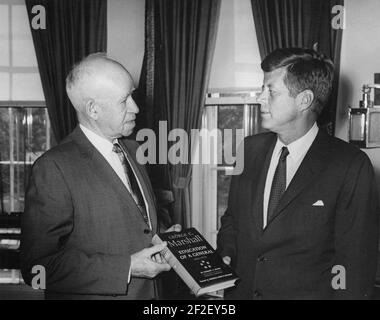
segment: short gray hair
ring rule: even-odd
[[[68,90],[70,89],[78,83],[83,77],[83,75],[89,72],[89,68],[88,67],[89,63],[94,61],[97,60],[109,60],[106,53],[104,52],[96,52],[98,53],[93,53],[87,56],[83,59],[77,63],[73,65],[66,78],[66,89]]]
[[[77,111],[83,107],[89,98],[95,98],[92,96],[87,95],[97,94],[90,90],[92,79],[105,74],[114,68],[121,68],[127,72],[123,65],[116,61],[108,57],[106,53],[102,52],[98,52],[89,55],[74,65],[66,77],[66,88],[67,94],[74,107]]]

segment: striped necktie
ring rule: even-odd
[[[136,177],[128,160],[119,143],[114,143],[112,151],[118,155],[119,159],[122,164],[124,170],[131,194],[145,221],[149,226],[149,217],[148,217],[143,196],[141,191]]]
[[[268,207],[267,221],[270,222],[272,219],[275,211],[279,203],[282,196],[286,189],[286,160],[289,153],[287,147],[283,147],[273,179],[269,200]]]

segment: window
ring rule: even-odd
[[[25,4],[24,0],[0,0],[0,283],[21,283],[22,279],[18,267],[18,254],[20,230],[19,215],[24,209],[24,194],[31,166],[38,156],[50,148],[50,125],[48,117],[34,48]]]
[[[209,93],[204,110],[202,127],[211,130],[216,128],[223,129],[233,129],[235,135],[231,141],[227,141],[223,135],[219,140],[219,145],[216,149],[236,150],[236,145],[228,146],[229,143],[236,143],[237,130],[242,128],[245,136],[261,132],[259,108],[256,99],[256,92],[261,91],[263,73],[260,66],[261,60],[252,12],[251,1],[247,0],[222,0],[214,53],[210,74]],[[224,214],[227,204],[231,175],[225,174],[232,170],[232,165],[225,163],[221,163],[217,165],[193,165],[192,178],[192,207],[191,224],[199,230],[212,245],[216,246],[217,231],[220,226],[220,217]],[[211,139],[208,145],[212,145]]]
[[[44,98],[31,33],[25,4],[23,0],[0,0],[0,96],[0,101],[43,101]]]
[[[33,105],[25,106],[16,106],[0,107],[0,171],[1,182],[0,196],[2,213],[22,212],[24,208],[24,194],[31,166],[36,159],[43,153],[50,148],[50,125],[47,110],[42,104],[33,103]]]
[[[18,269],[18,250],[20,243],[20,232],[19,213],[24,210],[25,188],[27,184],[31,167],[34,161],[44,152],[50,148],[50,125],[47,110],[42,102],[39,104],[35,102],[28,104],[26,102],[22,105],[17,105],[13,103],[7,106],[0,104],[0,201],[1,208],[0,221],[0,256],[1,260],[0,271],[0,283],[22,283],[21,275]]]
[[[202,232],[210,243],[215,247],[217,232],[220,227],[220,219],[227,207],[229,189],[233,164],[227,163],[225,154],[226,150],[232,151],[232,156],[236,158],[236,152],[241,141],[246,136],[262,132],[260,117],[259,106],[256,101],[256,95],[259,89],[253,89],[249,91],[216,93],[209,94],[206,100],[202,122],[202,129],[207,129],[209,133],[218,128],[220,133],[218,136],[216,145],[210,137],[206,142],[211,153],[222,152],[221,160],[216,163],[197,165],[193,165],[193,184],[192,193],[193,205],[192,224]],[[232,139],[226,139],[226,134],[225,129],[232,129]],[[244,134],[239,136],[239,129]]]
[[[24,196],[24,188],[28,175],[28,170],[36,158],[50,147],[50,126],[45,106],[43,92],[25,4],[23,0],[0,0],[0,134],[0,172],[1,182],[0,187],[1,213],[19,212],[23,210]]]

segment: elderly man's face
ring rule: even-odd
[[[101,101],[99,102],[100,108],[99,114],[97,122],[99,128],[106,137],[110,139],[118,138],[122,136],[129,136],[133,131],[135,124],[136,114],[140,112],[131,95],[134,89],[132,78],[124,69],[119,72],[106,79],[102,91],[104,91]]]
[[[299,110],[296,103],[296,99],[290,96],[290,93],[284,82],[284,77],[286,73],[285,69],[281,68],[273,71],[264,73],[264,82],[262,92],[258,98],[258,101],[261,105],[262,126],[276,133],[282,133],[290,130],[294,130],[294,123],[299,115]]]

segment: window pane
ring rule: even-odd
[[[217,182],[217,227],[218,231],[220,227],[221,226],[220,221],[221,216],[224,214],[228,204],[228,196],[231,179],[231,175],[227,175],[222,171],[218,171]]]
[[[28,183],[32,163],[43,153],[47,150],[48,146],[46,137],[48,124],[47,114],[44,108],[27,108],[17,107],[11,109],[12,116],[9,115],[9,108],[0,108],[0,120],[1,126],[0,133],[2,134],[0,141],[0,150],[2,163],[0,168],[1,170],[2,194],[5,213],[10,211],[22,212],[24,208],[24,197],[25,187]],[[9,141],[11,141],[13,151],[11,160],[9,155],[11,148]],[[9,138],[9,129],[10,125],[12,129],[11,135]]]
[[[2,193],[0,192],[0,201],[2,201],[1,205],[4,207],[0,209],[4,209],[4,212],[10,212],[10,166],[8,165],[1,164],[0,166],[0,170],[1,186],[0,190]]]
[[[24,161],[25,146],[26,140],[26,128],[25,124],[26,118],[26,108],[12,108],[13,112],[13,131],[12,135],[13,139],[12,138],[13,144],[13,157],[14,161],[18,162],[20,161]]]
[[[218,106],[218,129],[222,130],[223,148],[223,152],[222,157],[223,161],[222,165],[232,165],[232,163],[225,163],[231,156],[236,157],[236,150],[238,146],[236,144],[236,129],[243,129],[244,127],[243,123],[244,119],[244,108],[242,105],[236,106]],[[227,135],[231,132],[224,131],[224,129],[232,129],[232,138],[226,139]]]
[[[46,135],[47,125],[47,116],[44,108],[13,108],[13,122],[14,130],[13,134],[14,152],[14,161],[35,161],[37,157],[47,150],[47,139]]]
[[[9,20],[8,13],[9,15],[8,5],[1,4],[0,7],[0,66],[2,66],[9,67],[10,63],[9,58]]]
[[[8,108],[0,108],[0,161],[8,161],[9,159],[9,112]]]
[[[218,128],[222,129],[230,129],[243,128],[244,111],[244,107],[241,105],[233,105],[229,106],[219,106],[218,109]]]
[[[0,4],[0,96],[0,100],[8,101],[11,100],[20,100],[43,101],[44,97],[41,83],[35,51],[27,14],[26,7],[23,1],[17,0],[15,4]]]
[[[6,72],[0,72],[0,100],[6,101],[10,100],[10,74]]]
[[[37,67],[37,64],[35,52],[30,29],[29,22],[25,5],[13,5],[12,8],[12,62],[13,66],[20,67]]]
[[[29,174],[31,166],[24,164],[17,164],[19,165],[15,165],[14,170],[14,204],[14,212],[22,212],[24,209],[24,197],[25,187],[27,184],[27,180],[26,180]]]
[[[32,130],[30,134],[28,132],[29,140],[29,149],[32,153],[32,161],[35,161],[36,157],[40,155],[47,150],[47,139],[46,134],[47,120],[46,115],[45,108],[32,108]]]
[[[221,2],[220,15],[214,55],[210,73],[209,88],[243,88],[260,87],[262,84],[263,73],[260,67],[261,60],[252,12],[251,4],[249,0],[226,0]]]
[[[13,136],[14,146],[14,161],[18,164],[15,166],[14,177],[15,184],[14,188],[15,198],[15,211],[22,211],[24,203],[24,187],[28,183],[27,179],[29,176],[30,165],[47,149],[46,140],[46,130],[47,122],[45,110],[44,108],[14,108],[14,132]]]
[[[13,88],[12,96],[12,100],[22,100],[41,101],[45,100],[44,97],[40,77],[38,72],[34,73],[14,73],[12,76],[12,90]]]

